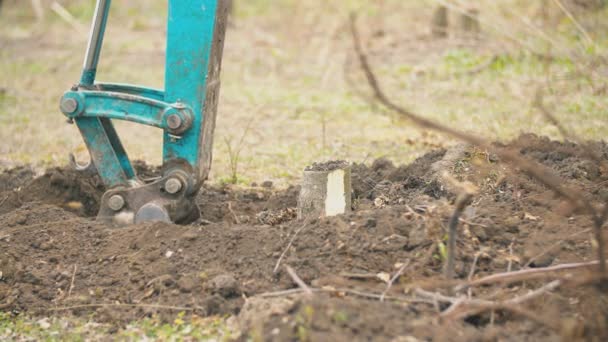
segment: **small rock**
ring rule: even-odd
[[[488,237],[487,231],[486,227],[475,225],[469,227],[469,229],[474,236],[478,238],[481,242],[487,241]]]
[[[38,292],[38,294],[39,298],[49,301],[54,299],[55,295],[55,292],[52,290],[48,289],[44,289]]]
[[[514,217],[514,216],[506,219],[504,223],[507,228],[507,231],[514,233],[517,233],[519,230],[520,220],[518,217]]]
[[[539,248],[533,248],[525,251],[523,257],[528,262],[530,267],[537,268],[542,267],[546,267],[551,265],[556,257],[554,252],[550,251],[546,251],[540,255],[543,249]]]
[[[492,260],[492,267],[493,267],[497,269],[506,269],[508,266],[508,262],[506,259],[502,258],[497,258]]]
[[[24,225],[27,221],[27,216],[23,214],[17,214],[14,216],[9,218],[6,223],[8,227],[9,226],[12,227],[18,225]]]
[[[38,285],[41,284],[41,280],[36,276],[30,272],[26,272],[23,276],[21,280],[22,282],[27,283],[34,285]]]
[[[221,314],[223,310],[222,309],[225,305],[226,300],[220,296],[216,295],[212,295],[212,296],[205,298],[202,302],[202,306],[204,310],[205,315],[216,315]]]
[[[174,252],[170,250],[167,250],[165,254],[166,259],[167,258],[171,258],[173,256]]]
[[[154,290],[159,291],[172,286],[175,284],[175,280],[171,275],[167,274],[165,274],[153,279],[146,284],[146,287],[151,286],[152,286]]]
[[[380,195],[380,196],[374,199],[374,206],[377,208],[382,208],[386,206],[389,202],[389,198],[383,195]]]
[[[540,268],[541,267],[546,267],[550,266],[553,262],[555,258],[555,256],[550,254],[546,254],[536,258],[531,264],[530,262],[530,267]]]
[[[266,181],[264,181],[261,185],[262,187],[267,188],[272,188],[273,186],[273,182],[268,180]]]
[[[191,241],[192,241],[196,240],[199,236],[196,232],[190,231],[188,232],[187,232],[182,236],[184,240]]]
[[[51,185],[62,185],[67,183],[67,182],[64,176],[57,172],[54,172],[50,177],[50,181]]]
[[[229,297],[238,295],[240,293],[238,281],[232,275],[228,274],[222,274],[213,278],[210,282],[211,288],[214,292],[219,294],[223,297]]]
[[[608,189],[600,189],[598,193],[598,194],[600,198],[603,202],[608,202]]]
[[[52,243],[49,241],[44,241],[46,242],[42,242],[39,247],[41,250],[46,251],[50,250],[52,247]]]
[[[192,292],[195,288],[197,284],[197,283],[194,277],[188,276],[183,276],[178,280],[177,285],[178,287],[181,292],[188,293]]]
[[[408,243],[409,247],[414,248],[419,246],[426,242],[428,240],[426,228],[422,226],[415,226],[417,227],[413,227],[408,236]]]

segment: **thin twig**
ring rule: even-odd
[[[488,226],[484,224],[472,222],[468,220],[461,218],[459,218],[459,221],[467,225],[472,226],[476,226],[486,228],[488,228]]]
[[[468,280],[470,283],[475,273],[477,263],[481,252],[477,252],[479,253],[475,253],[474,258],[472,263],[471,268],[469,272],[467,280]],[[472,296],[472,289],[473,288],[469,287],[467,293],[468,298],[471,298]]]
[[[312,295],[312,291],[311,290],[308,286],[297,274],[293,268],[287,265],[285,267],[287,271],[287,272],[295,283],[308,295]]]
[[[99,303],[97,304],[86,304],[46,309],[45,311],[63,311],[76,309],[87,308],[110,307],[132,307],[139,308],[137,307],[146,308],[161,309],[165,310],[186,311],[193,311],[198,308],[185,307],[171,306],[160,305],[156,304],[138,304],[116,303]]]
[[[449,222],[448,253],[447,262],[445,272],[445,277],[448,279],[452,279],[454,276],[454,266],[456,250],[456,233],[459,220],[462,213],[473,197],[471,193],[466,192],[460,195],[459,195],[456,201],[456,206],[452,215]]]
[[[468,275],[468,281],[471,281],[475,273],[476,267],[480,254],[480,252],[476,253],[475,253],[473,261]]]
[[[56,1],[53,1],[50,8],[62,19],[75,29],[77,31],[84,31],[84,28],[82,24],[64,7]]]
[[[286,296],[294,294],[302,293],[304,289],[298,288],[294,288],[296,289],[290,289],[278,291],[270,292],[263,293],[258,295],[259,297],[266,298],[279,297]],[[314,288],[310,290],[314,292],[319,292],[319,289]]]
[[[2,207],[2,206],[5,202],[10,196],[11,195],[10,193],[6,195],[0,202],[0,207]]]
[[[513,298],[509,300],[505,301],[505,303],[510,304],[520,304],[529,300],[537,297],[547,292],[553,291],[557,288],[562,284],[562,280],[555,280],[541,287],[526,294]]]
[[[388,282],[386,288],[383,292],[380,298],[380,301],[384,301],[384,299],[386,295],[392,286],[395,281],[401,276],[410,263],[410,262],[409,258],[399,269]]]
[[[364,292],[356,290],[343,288],[309,288],[311,292],[316,293],[346,294],[371,299],[379,299],[383,295],[374,293]],[[269,298],[287,296],[295,294],[304,293],[303,288],[294,288],[296,289],[291,289],[272,292],[268,292],[257,295],[263,298]],[[385,296],[384,300],[398,301],[412,303],[416,303],[433,304],[433,302],[427,299],[410,297],[396,296]]]
[[[229,200],[227,203],[227,206],[229,211],[232,215],[234,219],[236,224],[240,224],[241,223],[237,216],[233,210],[232,208],[232,204]]]
[[[281,262],[287,252],[291,247],[295,239],[300,232],[302,230],[306,227],[306,223],[303,224],[297,229],[286,247],[281,254],[273,270],[273,273],[276,273],[278,270]]]
[[[67,298],[69,298],[71,295],[74,285],[75,277],[77,270],[77,266],[75,263],[73,273],[71,279],[70,286],[68,292]]]
[[[357,273],[341,272],[339,275],[342,277],[354,279],[378,279],[377,274],[371,273]]]
[[[440,314],[443,317],[452,315],[456,310],[460,309],[461,305],[467,301],[467,297],[462,296],[457,298],[457,300],[452,303],[449,307]]]
[[[419,296],[435,300],[435,301],[451,303],[450,307],[441,313],[442,317],[454,316],[458,311],[467,311],[466,307],[481,307],[487,310],[493,308],[497,307],[518,305],[538,297],[546,293],[554,290],[561,285],[561,280],[555,280],[537,289],[526,294],[514,297],[505,301],[497,302],[481,299],[468,299],[464,296],[456,297],[446,296],[439,293],[426,291],[418,288],[414,292]],[[465,306],[465,310],[461,308]]]
[[[514,238],[509,245],[508,250],[509,248],[509,258],[507,268],[507,272],[511,272],[512,268],[513,254],[513,250]]]
[[[511,272],[498,273],[456,286],[455,290],[458,291],[468,287],[504,282],[512,282],[524,280],[531,276],[545,273],[569,270],[591,267],[600,264],[596,259],[595,261],[574,263],[562,264],[548,267],[540,268],[525,269]]]
[[[440,293],[428,291],[418,288],[414,291],[416,295],[423,297],[435,300],[439,302],[451,303],[455,303],[459,301],[462,301],[462,297],[457,297],[447,296]],[[487,304],[491,304],[494,302],[487,300],[479,299],[471,298],[473,299],[468,299],[463,302],[472,305],[470,304],[482,305]]]
[[[591,45],[595,45],[595,43],[583,26],[580,23],[569,10],[565,7],[561,1],[562,0],[553,0],[553,1],[575,25],[580,32],[582,33],[585,38]]]

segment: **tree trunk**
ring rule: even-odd
[[[460,27],[465,37],[470,37],[475,38],[479,36],[480,30],[480,26],[478,18],[479,14],[479,10],[476,8],[468,8],[465,13],[461,13]]]
[[[447,37],[448,31],[448,24],[449,26],[448,17],[448,9],[444,6],[437,6],[434,12],[431,24],[431,30],[433,37],[440,38]]]

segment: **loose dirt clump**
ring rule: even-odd
[[[335,170],[344,168],[348,166],[350,164],[346,161],[342,160],[336,160],[332,161],[328,161],[319,163],[314,163],[310,165],[305,168],[305,171],[333,171]]]
[[[39,315],[76,315],[121,325],[133,320],[154,315],[170,322],[180,310],[201,316],[230,314],[243,341],[251,337],[266,340],[413,340],[420,339],[470,340],[483,339],[548,340],[603,336],[608,309],[606,295],[591,284],[594,274],[589,268],[560,273],[545,273],[534,279],[476,287],[456,293],[452,285],[492,274],[595,259],[589,217],[572,211],[562,200],[540,184],[489,154],[468,145],[428,153],[408,166],[396,166],[384,159],[377,160],[370,166],[353,164],[352,177],[356,209],[350,214],[310,220],[295,220],[295,210],[299,187],[275,190],[271,187],[236,188],[228,186],[204,186],[198,198],[202,218],[187,226],[158,223],[139,224],[121,228],[107,227],[93,219],[103,189],[97,177],[63,169],[54,169],[16,189],[4,174],[0,204],[0,310]],[[564,184],[580,190],[592,203],[605,203],[608,186],[608,172],[589,159],[586,147],[527,135],[499,148],[514,149],[563,175]],[[478,189],[472,204],[463,213],[459,227],[455,265],[456,281],[443,279],[447,223],[454,209],[454,182],[470,182]],[[451,307],[440,295],[479,299],[498,304],[544,286],[558,278],[562,285],[523,302],[514,310],[496,306],[495,310]],[[592,145],[608,161],[605,143]],[[139,165],[140,172],[153,177],[156,171]],[[287,271],[287,265],[295,271],[296,278]],[[303,289],[297,284],[300,280],[309,286]]]

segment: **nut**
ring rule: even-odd
[[[171,178],[166,181],[165,185],[165,189],[167,193],[171,194],[175,194],[179,192],[182,189],[183,185],[181,181],[179,179],[175,178]]]
[[[119,211],[123,208],[125,204],[125,200],[124,199],[121,195],[117,194],[113,195],[109,198],[108,203],[109,208],[115,211]]]

